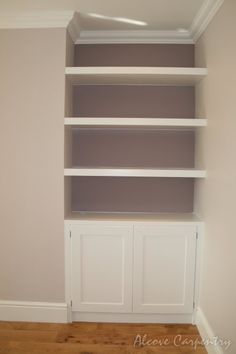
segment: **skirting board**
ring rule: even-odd
[[[14,321],[37,322],[60,323],[68,323],[68,312],[66,303],[56,303],[38,302],[4,301],[0,301],[0,321]]]
[[[103,322],[110,323],[108,322],[119,323],[164,323],[168,324],[179,323],[192,323],[193,318],[192,314],[188,314],[184,315],[180,314],[175,315],[169,314],[141,314],[129,313],[131,314],[125,313],[98,313],[76,312],[72,312],[72,321],[81,322]]]
[[[203,312],[200,308],[197,309],[196,318],[196,324],[200,334],[203,340],[207,340],[216,338],[216,336],[213,331],[208,321]],[[208,353],[209,354],[223,354],[223,351],[221,346],[220,345],[216,345],[210,344],[211,345],[206,345],[206,349]]]

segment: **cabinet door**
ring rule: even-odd
[[[133,252],[133,227],[119,226],[113,226],[95,223],[89,225],[83,224],[71,227],[72,240],[71,247],[72,259],[71,268],[72,311],[95,312],[132,312],[132,274]]]
[[[187,314],[193,312],[194,281],[195,269],[196,231],[196,226],[188,225],[177,225],[169,226],[165,225],[143,226],[141,225],[134,228],[134,271],[133,308],[134,312],[143,313],[183,313]]]

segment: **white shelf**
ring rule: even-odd
[[[71,118],[71,117],[65,118],[64,123],[67,126],[75,126],[88,127],[92,126],[103,127],[159,127],[202,127],[207,125],[207,119],[199,119],[195,118],[193,119],[187,118],[183,119],[171,118],[123,118],[115,117],[117,118],[107,117],[103,118],[89,117],[83,117],[79,118],[77,117]]]
[[[109,221],[114,222],[112,221],[137,222],[146,222],[144,221],[153,222],[177,222],[181,223],[192,222],[201,222],[199,217],[192,213],[179,214],[179,213],[168,214],[164,213],[163,214],[147,213],[111,213],[103,212],[105,213],[87,212],[70,212],[69,215],[66,215],[65,220],[68,223],[80,221]]]
[[[168,177],[175,178],[173,177],[182,178],[206,178],[206,171],[197,169],[149,169],[127,168],[67,168],[63,170],[65,176],[99,176],[122,177]]]
[[[168,67],[66,67],[65,72],[66,76],[72,84],[131,84],[154,85],[194,85],[207,75],[207,68],[190,68]]]

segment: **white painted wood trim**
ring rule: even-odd
[[[167,67],[66,67],[65,72],[67,79],[73,84],[132,84],[155,85],[194,85],[203,79],[207,75],[208,71],[206,68],[197,68]]]
[[[72,316],[72,320],[77,322],[103,322],[126,323],[167,323],[165,324],[172,323],[192,323],[192,315],[186,314],[179,314],[175,315],[165,314],[150,314],[120,313],[87,313],[73,312]]]
[[[205,0],[199,11],[195,17],[189,29],[189,33],[191,38],[192,38],[195,44],[197,41],[206,29],[222,5],[224,1],[225,0]]]
[[[65,168],[64,171],[64,176],[99,176],[122,177],[158,177],[181,178],[206,178],[206,170],[190,169],[139,169],[131,168],[133,169],[125,168]]]
[[[114,43],[119,44],[135,43],[140,44],[144,43],[153,44],[163,43],[176,44],[193,44],[193,40],[189,31],[183,32],[172,30],[163,31],[157,30],[122,30],[100,31],[102,30],[94,31],[81,31],[80,35],[75,42],[75,44],[110,44]]]
[[[121,75],[125,74],[132,75],[141,75],[145,74],[156,75],[180,75],[186,76],[190,75],[203,76],[207,75],[207,68],[187,67],[124,67],[126,66],[118,67],[110,67],[108,66],[104,67],[100,67],[92,66],[90,67],[66,67],[65,70],[66,75],[88,74],[93,75],[100,74],[98,75],[114,74]]]
[[[64,125],[75,126],[111,126],[113,127],[118,126],[136,127],[134,126],[148,127],[203,127],[207,125],[207,119],[199,119],[195,118],[193,119],[189,118],[185,119],[169,118],[120,118],[114,118],[110,117],[106,118],[97,118],[93,117],[89,118],[69,117],[64,119]]]
[[[197,309],[196,320],[196,324],[198,328],[200,334],[203,340],[212,340],[217,337],[216,336],[214,333],[212,328],[201,308],[199,308]],[[211,345],[206,345],[206,349],[208,353],[209,354],[223,354],[223,351],[221,346],[220,345],[216,345],[210,344]]]
[[[80,36],[81,29],[80,27],[79,14],[76,12],[74,12],[71,17],[71,20],[70,20],[67,28],[71,38],[74,43],[76,42],[77,38],[81,37]]]
[[[21,11],[16,12],[13,11],[9,12],[1,12],[0,17],[0,29],[13,29],[36,28],[66,28],[72,19],[74,15],[74,11],[29,11],[25,12]]]
[[[136,213],[138,214],[128,213],[112,213],[80,212],[71,212],[66,218],[64,222],[66,226],[73,225],[80,223],[82,224],[91,223],[104,223],[113,225],[115,221],[120,224],[124,224],[131,225],[135,223],[137,225],[149,223],[163,224],[168,225],[185,225],[192,224],[200,226],[203,222],[193,214],[161,214]]]
[[[190,27],[183,32],[172,30],[163,31],[155,30],[118,31],[81,31],[80,35],[75,42],[75,44],[93,44],[130,43],[135,43],[139,44],[144,43],[156,44],[160,43],[179,44],[194,44],[206,29],[220,8],[224,1],[225,0],[205,0],[203,4],[194,18]]]
[[[68,323],[67,312],[67,303],[58,303],[36,302],[12,301],[5,301],[1,300],[0,303],[0,321],[16,321],[35,322]]]
[[[200,222],[196,225],[197,229],[196,252],[195,261],[195,275],[194,296],[194,304],[193,319],[193,323],[196,324],[197,310],[199,306],[200,296],[201,278],[202,274],[203,258],[203,248],[204,242],[205,226],[204,222]]]
[[[69,224],[65,223],[64,232],[65,230],[65,237],[64,241],[65,249],[65,297],[68,311],[67,316],[68,314],[67,319],[70,324],[72,321],[72,309],[71,302],[72,298],[71,293],[71,236],[70,229],[71,229]]]
[[[86,44],[101,43],[159,43],[182,44],[193,44],[199,38],[222,5],[225,0],[205,0],[205,1],[194,19],[189,29],[183,32],[175,30],[160,31],[160,30],[145,30],[104,31],[81,31],[80,26],[79,13],[72,11],[28,11],[2,12],[0,15],[0,29],[23,28],[67,28],[73,41],[77,44],[82,43]]]

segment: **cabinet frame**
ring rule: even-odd
[[[68,322],[77,321],[88,321],[95,322],[99,321],[104,322],[116,322],[120,323],[124,322],[135,323],[190,323],[195,324],[196,320],[196,315],[199,299],[199,287],[202,262],[202,251],[203,245],[204,223],[201,221],[174,221],[158,220],[153,222],[132,220],[123,220],[116,222],[110,220],[104,221],[93,221],[84,219],[79,221],[71,219],[65,221],[65,289],[66,301],[68,308]],[[92,223],[99,225],[124,225],[128,226],[135,225],[160,225],[164,226],[171,225],[194,225],[196,229],[197,244],[196,249],[195,276],[194,295],[194,306],[192,314],[173,313],[175,314],[167,313],[160,313],[156,314],[152,313],[108,313],[86,312],[72,312],[71,293],[71,225],[81,224],[88,225]]]

